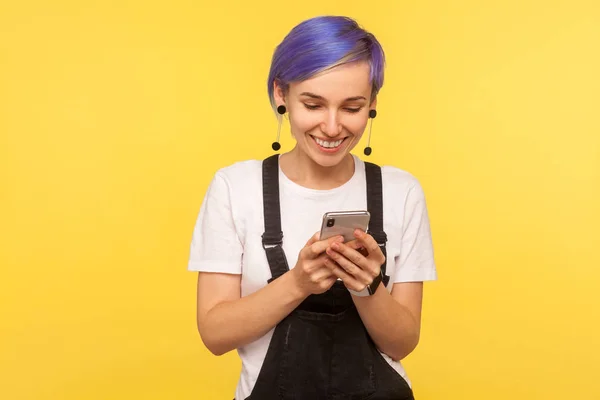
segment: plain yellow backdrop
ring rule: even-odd
[[[371,162],[396,165],[418,176],[427,194],[440,280],[426,285],[421,344],[405,361],[418,400],[600,399],[600,231],[600,4],[596,1],[299,1],[120,1],[3,1],[0,7],[0,399],[231,399],[239,374],[239,362],[235,352],[216,358],[204,349],[195,328],[195,274],[186,271],[191,231],[208,183],[217,169],[242,159],[267,157],[277,126],[266,95],[266,79],[273,49],[290,29],[301,20],[320,14],[344,14],[355,18],[380,39],[387,54],[386,81],[379,98],[377,118],[373,126]],[[281,143],[285,152],[294,145],[285,125]],[[362,156],[363,141],[355,151]]]

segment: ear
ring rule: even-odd
[[[376,109],[377,103],[377,97],[375,97],[372,101],[369,107],[371,109]]]
[[[285,95],[284,90],[277,80],[275,80],[274,83],[274,91],[273,93],[275,101],[277,105],[285,105]]]

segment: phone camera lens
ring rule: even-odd
[[[333,227],[335,223],[335,219],[333,218],[329,218],[327,221],[327,227]]]

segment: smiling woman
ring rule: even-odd
[[[301,82],[293,82],[286,85],[274,84],[274,97],[277,104],[285,104],[289,110],[291,131],[297,142],[297,148],[289,154],[293,157],[302,154],[307,155],[316,165],[327,166],[338,165],[344,156],[358,143],[367,124],[369,109],[376,107],[376,99],[370,102],[366,99],[371,99],[372,86],[369,77],[371,68],[369,62],[360,60],[352,63],[343,64],[327,70]],[[285,155],[281,161],[285,163]]]
[[[207,349],[218,355],[237,349],[242,361],[242,371],[235,394],[236,399],[325,398],[413,399],[412,387],[400,360],[413,351],[419,341],[423,281],[437,279],[424,194],[417,179],[398,168],[367,163],[350,153],[362,137],[369,119],[376,116],[377,95],[383,84],[384,52],[375,37],[349,18],[329,16],[310,19],[295,27],[275,50],[267,85],[272,108],[280,115],[287,113],[296,145],[291,151],[262,160],[242,161],[220,169],[214,177],[200,210],[191,244],[189,270],[198,271],[197,320],[199,333]],[[321,240],[317,230],[326,211],[369,210],[370,220],[368,231],[356,230],[354,240],[346,242],[340,236]]]

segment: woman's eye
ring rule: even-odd
[[[304,105],[307,109],[311,110],[315,110],[319,108],[321,106],[317,105],[313,105],[304,103]]]
[[[316,110],[322,107],[319,105],[303,103],[306,108],[310,110]],[[355,113],[359,112],[362,108],[362,107],[355,108],[347,107],[348,108],[344,108],[344,110],[350,113]]]
[[[346,108],[345,110],[351,113],[356,113],[360,111],[362,109],[360,108]]]

